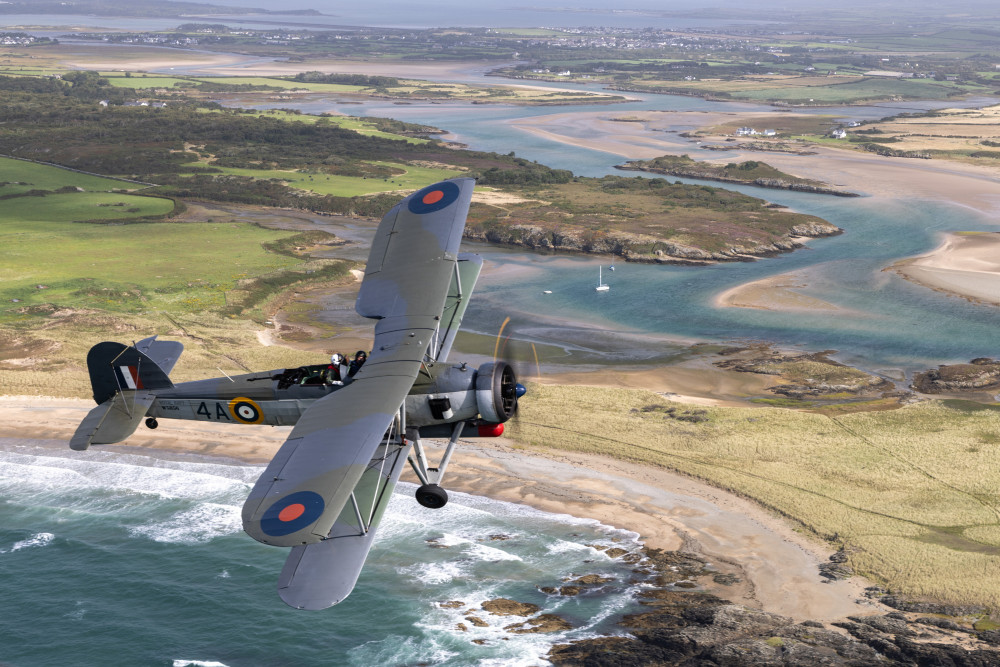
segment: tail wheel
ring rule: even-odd
[[[158,421],[154,418],[150,417],[145,420],[145,424],[147,428],[152,429],[156,429],[158,426]]]
[[[415,495],[417,501],[421,506],[433,509],[439,509],[448,503],[448,495],[446,491],[437,484],[427,484],[418,488]]]

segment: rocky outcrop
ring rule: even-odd
[[[730,348],[719,353],[732,358],[713,363],[718,367],[737,371],[779,376],[785,383],[769,388],[771,392],[792,398],[820,397],[847,394],[857,396],[870,396],[881,395],[894,390],[895,386],[890,380],[847,366],[827,357],[835,351],[827,351],[809,354],[782,354],[766,347],[749,348]]]
[[[556,252],[606,254],[620,257],[629,262],[698,265],[737,261],[753,261],[759,258],[780,255],[803,247],[802,237],[817,238],[838,235],[844,231],[830,223],[815,222],[795,225],[788,236],[771,243],[748,245],[734,245],[719,251],[708,251],[691,246],[640,235],[613,232],[596,239],[581,232],[563,230],[558,233],[538,226],[520,225],[498,225],[484,230],[466,226],[464,238],[493,244]]]
[[[622,165],[615,165],[616,169],[628,171],[639,171],[688,178],[777,189],[799,191],[845,197],[858,197],[857,193],[837,189],[815,184],[790,181],[780,178],[752,178],[742,179],[716,174],[705,169],[702,163],[696,163],[692,166],[652,167],[640,161],[635,163],[630,161]]]
[[[936,617],[913,617],[899,611],[868,616],[854,616],[833,625],[847,631],[847,635],[816,621],[793,622],[790,618],[734,604],[709,593],[674,590],[660,587],[638,594],[647,611],[625,616],[620,623],[630,636],[600,637],[552,647],[547,657],[553,664],[610,667],[642,664],[685,665],[726,665],[730,667],[777,665],[788,667],[894,665],[956,665],[983,666],[1000,664],[1000,650],[995,649],[1000,633],[990,630],[977,632],[970,625]],[[656,567],[670,580],[678,574],[671,569],[680,565],[686,577],[706,572],[705,563],[691,554],[656,552]],[[835,554],[830,562],[837,564],[847,556]],[[871,589],[875,598],[885,593],[879,589]],[[967,610],[938,608],[938,612]]]
[[[914,375],[912,387],[916,392],[931,394],[994,391],[1000,390],[1000,362],[987,358],[977,358],[966,364],[944,365]]]

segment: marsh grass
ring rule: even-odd
[[[795,522],[833,546],[846,548],[856,571],[899,592],[955,602],[1000,606],[1000,505],[998,446],[982,443],[984,434],[1000,433],[1000,411],[974,408],[962,403],[955,407],[936,400],[895,410],[832,416],[771,408],[704,408],[707,420],[697,423],[665,420],[655,406],[689,410],[695,407],[669,403],[657,394],[636,390],[532,385],[520,409],[520,419],[507,431],[515,440],[533,447],[593,453],[677,470],[752,499]]]

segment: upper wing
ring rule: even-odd
[[[308,544],[326,539],[412,386],[438,326],[451,280],[474,184],[473,179],[457,179],[434,184],[406,198],[382,219],[374,239],[356,307],[360,315],[378,319],[375,329],[374,348],[367,362],[348,386],[317,401],[303,415],[252,490],[243,508],[244,530],[260,542],[285,546]]]

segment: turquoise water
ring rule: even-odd
[[[837,350],[836,359],[873,371],[889,370],[894,377],[934,365],[997,355],[996,332],[1000,326],[1000,307],[978,304],[920,287],[882,270],[901,258],[923,254],[939,245],[943,231],[998,230],[998,220],[950,202],[909,199],[845,198],[726,185],[733,189],[824,218],[846,231],[842,236],[807,241],[807,248],[755,262],[686,267],[617,263],[615,272],[604,272],[612,291],[595,293],[598,265],[612,262],[608,257],[551,256],[474,246],[488,261],[466,319],[466,329],[495,334],[509,315],[514,337],[564,348],[564,356],[549,354],[543,361],[555,364],[662,361],[679,352],[679,341],[737,342],[764,340],[807,350]],[[295,103],[305,112],[338,111],[351,114],[388,116],[442,127],[470,148],[515,154],[588,177],[612,174],[622,158],[608,153],[566,145],[520,131],[505,120],[555,113],[594,112],[593,106],[470,108],[467,104],[342,104],[336,97]],[[785,313],[753,309],[716,307],[712,301],[719,293],[742,283],[792,271],[808,286],[799,291],[839,307],[833,312]],[[762,110],[764,106],[713,102],[686,97],[649,95],[636,102],[608,107],[615,112],[648,109],[703,110]],[[905,109],[934,108],[943,102],[814,110],[850,118],[879,117]],[[484,81],[480,73],[469,71],[464,81]],[[678,137],[678,148],[688,152],[696,148]],[[964,102],[971,105],[993,102],[982,98]]]
[[[0,439],[0,579],[3,583],[5,612],[0,617],[0,663],[24,667],[50,665],[182,665],[186,664],[259,665],[537,665],[552,644],[613,631],[622,614],[636,611],[632,567],[610,559],[589,544],[638,549],[635,534],[580,519],[458,493],[442,511],[423,509],[412,499],[413,486],[404,483],[393,499],[357,588],[344,603],[323,612],[300,612],[283,605],[274,589],[286,551],[257,543],[241,532],[240,507],[262,467],[204,458],[153,457],[128,453],[125,448],[74,453],[62,442]],[[523,619],[491,616],[478,608],[483,601],[501,597],[531,602],[570,621],[576,629],[547,635],[515,635],[502,628]],[[616,578],[600,592],[576,597],[549,597],[537,589],[592,572]],[[471,613],[489,624],[477,629],[464,618]],[[464,601],[463,609],[442,609],[439,602]]]

